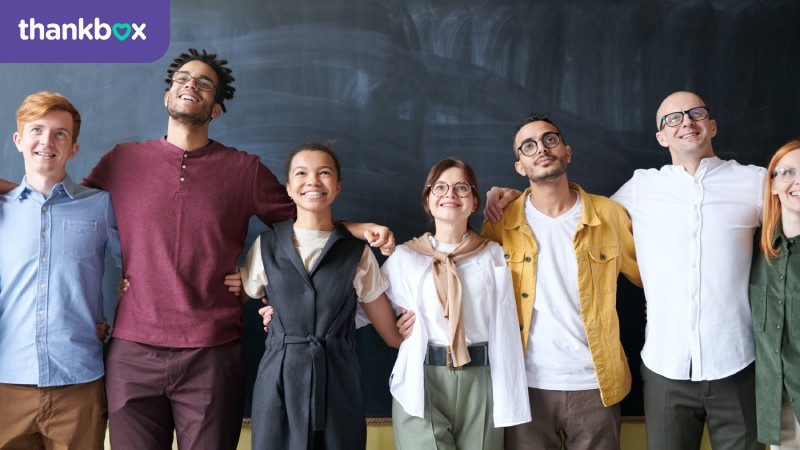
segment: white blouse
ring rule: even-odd
[[[531,420],[524,362],[510,271],[505,262],[502,248],[495,243],[491,243],[481,252],[458,262],[457,267],[462,284],[462,307],[467,343],[488,342],[493,399],[493,418],[495,427],[513,426]],[[402,343],[390,380],[391,393],[409,415],[422,418],[424,414],[424,360],[429,342],[447,345],[448,326],[444,320],[432,276],[432,258],[410,250],[407,246],[401,244],[383,266],[382,270],[391,283],[386,293],[394,305],[415,311],[417,318],[411,336]]]

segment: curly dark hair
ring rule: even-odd
[[[167,84],[167,92],[172,85],[172,78],[174,73],[181,67],[191,61],[200,61],[211,67],[215,72],[219,81],[215,96],[215,102],[220,104],[223,112],[227,112],[223,101],[233,99],[235,88],[230,84],[235,80],[232,75],[232,70],[225,65],[229,62],[224,59],[217,59],[217,54],[213,53],[208,53],[204,49],[200,52],[193,48],[189,48],[188,52],[182,53],[174,59],[167,70],[167,77],[165,81]]]

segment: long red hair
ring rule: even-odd
[[[764,192],[763,217],[763,221],[760,243],[760,248],[767,259],[776,258],[779,254],[778,250],[774,248],[772,244],[775,236],[776,227],[781,220],[781,204],[777,194],[773,194],[773,189],[775,177],[775,171],[779,162],[784,156],[792,151],[800,149],[800,140],[791,140],[777,150],[772,157],[768,166]]]

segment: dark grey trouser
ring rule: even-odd
[[[755,375],[754,364],[749,365],[741,371],[723,379],[706,381],[672,380],[657,374],[642,364],[641,369],[642,374],[648,450],[700,450],[705,421],[708,423],[709,436],[713,450],[764,450],[764,445],[757,442],[755,395]]]

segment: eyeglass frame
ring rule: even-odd
[[[537,155],[543,150],[538,146],[537,141],[542,143],[542,147],[543,147],[549,150],[555,148],[563,142],[562,133],[555,131],[549,131],[544,133],[543,133],[539,139],[533,139],[529,138],[524,140],[517,149],[518,152],[528,157],[533,157]],[[550,135],[554,135],[558,137],[558,142],[553,145],[552,147],[545,145],[543,140]],[[533,143],[535,147],[533,154],[528,154],[523,151],[522,147],[529,143]]]
[[[195,86],[199,89],[206,92],[212,92],[217,90],[217,86],[207,77],[203,75],[196,77],[192,75],[186,71],[175,71],[170,78],[172,82],[177,83],[181,85],[185,85],[191,80],[195,80]],[[209,83],[213,89],[206,89],[202,87],[199,83],[200,81]],[[190,78],[183,81],[179,81],[174,78],[179,75],[184,75]]]
[[[477,187],[467,182],[461,181],[457,182],[452,185],[444,181],[440,180],[428,185],[429,193],[434,196],[438,198],[443,198],[449,193],[452,187],[455,195],[460,198],[465,198],[471,195],[475,189],[477,191]],[[471,189],[464,195],[459,195],[454,188],[459,185],[465,185]],[[447,185],[447,190],[441,195],[434,193],[434,185]]]
[[[800,175],[800,166],[779,166],[775,168],[772,174],[772,178],[777,178],[781,183],[788,184],[792,183],[796,181]],[[792,179],[787,181],[782,178],[785,170],[790,169],[797,171]]]
[[[689,114],[690,119],[693,121],[707,120],[710,116],[710,110],[706,105],[694,107],[684,111],[677,111],[668,113],[662,116],[660,123],[659,131],[662,131],[667,125],[671,128],[675,128],[683,123],[687,114]],[[666,118],[671,115],[681,113],[681,120],[674,125],[671,125],[666,122]],[[696,119],[692,118],[691,112],[700,109],[705,110],[706,116],[702,118]]]

